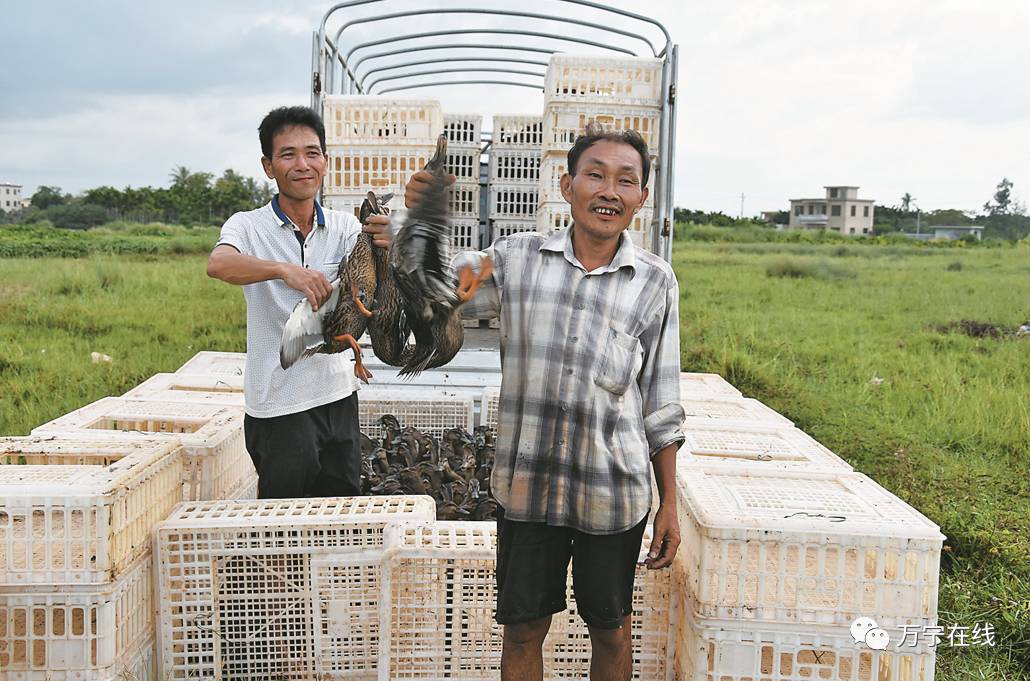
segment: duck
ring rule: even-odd
[[[370,234],[361,231],[349,256],[340,264],[336,279],[332,282],[330,295],[317,310],[313,310],[305,298],[299,301],[285,324],[280,349],[280,365],[285,371],[301,359],[317,354],[333,354],[349,349],[354,353],[354,373],[357,378],[368,385],[372,375],[362,361],[362,353],[357,340],[366,331],[368,320],[374,315],[365,303],[375,300],[378,277],[375,261],[376,252],[386,250],[374,247]],[[359,214],[362,225],[373,212],[367,197]],[[392,196],[376,197],[373,192],[369,192],[378,206],[388,202]]]

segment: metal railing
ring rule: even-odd
[[[510,52],[550,54],[583,45],[596,51],[626,55],[656,57],[662,61],[661,108],[658,148],[652,151],[656,154],[655,209],[651,227],[651,242],[660,256],[671,260],[674,170],[676,86],[678,74],[678,48],[663,25],[653,18],[587,0],[549,0],[557,5],[555,12],[545,13],[471,6],[439,7],[417,7],[395,12],[401,0],[389,0],[391,12],[354,17],[354,9],[383,3],[388,0],[351,0],[332,5],[313,34],[311,92],[313,108],[321,111],[322,97],[329,94],[381,94],[432,87],[491,85],[543,89],[545,73],[520,67],[544,65],[548,63]],[[396,28],[396,21],[419,17],[454,15],[470,20],[475,17],[503,17],[510,23],[527,24],[530,28],[462,25],[448,30],[405,32]],[[379,38],[351,45],[347,42],[359,27],[374,26]],[[484,41],[450,42],[451,37],[468,36],[504,36],[504,44],[492,44]],[[426,55],[444,50],[474,50],[473,55]],[[400,55],[420,57],[399,63],[382,63],[383,59]],[[329,24],[337,15],[347,17],[329,37]],[[574,7],[580,9],[576,17],[560,12]],[[647,30],[652,37],[662,34],[658,46],[642,31]],[[570,29],[563,33],[551,27]]]

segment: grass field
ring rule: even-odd
[[[1023,248],[976,249],[771,243],[679,243],[673,259],[681,284],[683,370],[719,372],[744,391],[780,411],[862,471],[939,523],[948,537],[942,559],[941,621],[968,626],[988,620],[999,632],[997,648],[940,648],[937,679],[1030,679],[1030,415],[1030,337],[974,337],[938,326],[961,320],[988,322],[1011,330],[1030,318],[1030,250]],[[244,308],[239,290],[206,278],[202,255],[0,260],[0,434],[23,434],[40,423],[103,396],[120,394],[156,372],[172,371],[199,350],[244,350]],[[92,364],[91,350],[111,355],[112,363]]]

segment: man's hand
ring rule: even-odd
[[[311,305],[313,310],[317,310],[328,298],[331,293],[331,287],[330,283],[322,272],[297,265],[284,263],[282,274],[280,278],[285,284],[303,294]]]
[[[406,185],[404,198],[406,207],[410,208],[415,205],[426,191],[432,178],[432,174],[428,170],[423,170],[412,175]],[[449,183],[453,184],[456,178],[453,174],[449,176]]]
[[[377,247],[384,248],[389,248],[392,240],[392,236],[389,230],[390,220],[389,216],[385,215],[371,214],[366,219],[365,223],[362,227],[362,231],[371,235],[373,244]]]
[[[661,505],[655,516],[653,526],[653,538],[645,564],[650,569],[659,569],[667,567],[671,564],[676,554],[681,541],[679,525],[675,507]]]

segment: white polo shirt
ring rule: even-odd
[[[271,280],[243,286],[247,309],[247,349],[245,373],[245,412],[253,417],[266,418],[299,412],[347,397],[357,389],[351,353],[321,354],[301,360],[285,371],[280,367],[279,353],[284,325],[296,305],[304,296],[280,280]],[[356,243],[362,226],[352,213],[324,209],[315,202],[315,226],[300,245],[299,230],[281,210],[276,196],[270,203],[256,210],[234,214],[223,225],[217,245],[230,245],[243,254],[266,260],[291,263],[319,270],[331,281],[335,279],[341,259],[345,261]]]

